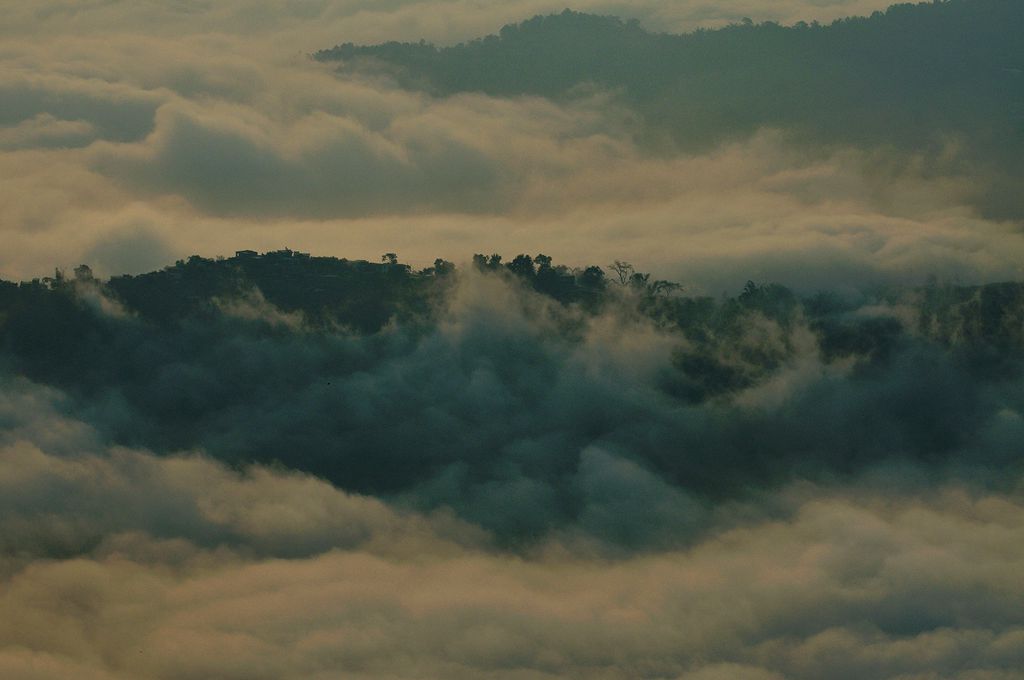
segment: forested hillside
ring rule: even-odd
[[[579,490],[572,479],[580,448],[592,442],[623,450],[697,498],[743,498],[746,486],[783,483],[795,476],[825,479],[889,461],[928,462],[933,472],[965,468],[997,485],[1004,465],[1020,463],[989,428],[999,408],[1021,408],[1018,381],[1024,356],[1024,284],[1012,283],[970,287],[938,285],[880,291],[854,300],[826,292],[803,298],[780,285],[749,282],[735,298],[694,297],[674,283],[654,280],[625,262],[569,268],[546,257],[479,255],[463,269],[442,260],[418,272],[388,253],[379,264],[283,251],[215,259],[194,256],[157,272],[98,281],[83,267],[72,276],[0,286],[0,349],[5,370],[66,392],[68,412],[82,414],[111,442],[168,453],[195,447],[234,465],[274,461],[317,474],[348,490],[401,497],[419,507],[449,506],[508,540],[523,540],[550,525],[579,520]],[[495,484],[530,486],[551,505],[533,519],[518,506],[497,507],[484,499]],[[778,390],[794,390],[782,412],[770,407]],[[609,537],[614,541],[667,541],[667,537],[646,535]]]

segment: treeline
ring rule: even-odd
[[[391,43],[363,46],[347,43],[316,53],[317,60],[339,63],[340,70],[383,72],[406,87],[424,89],[440,96],[460,92],[480,92],[498,96],[537,95],[559,99],[587,96],[589,83],[614,94],[642,115],[640,137],[662,148],[667,137],[685,149],[707,149],[725,140],[743,137],[764,126],[794,132],[794,141],[889,146],[933,155],[937,161],[951,140],[965,141],[964,160],[1013,176],[990,186],[983,206],[991,213],[1021,216],[1024,210],[1017,188],[1024,169],[1024,57],[1019,36],[1024,32],[1024,4],[1014,0],[946,0],[917,4],[900,4],[868,17],[843,19],[827,25],[809,24],[744,23],[682,35],[648,33],[635,22],[569,11],[505,26],[499,34],[444,48],[425,43]]]
[[[19,284],[0,281],[4,304],[14,310],[31,298],[36,308],[40,299],[71,299],[85,287],[96,291],[142,319],[166,325],[190,317],[219,313],[218,302],[257,294],[282,312],[300,312],[307,327],[344,327],[362,333],[375,333],[392,320],[407,324],[426,320],[438,310],[444,291],[450,286],[457,269],[454,264],[439,257],[432,266],[417,270],[399,261],[395,253],[385,253],[379,262],[314,256],[286,249],[259,254],[254,251],[241,251],[233,257],[208,258],[194,255],[156,272],[116,276],[102,282],[94,278],[88,266],[78,267],[73,277],[58,271],[56,275]],[[564,304],[579,304],[594,312],[604,304],[610,280],[652,297],[682,288],[667,281],[650,281],[649,275],[633,271],[631,265],[617,262],[609,266],[616,274],[610,279],[601,266],[570,267],[553,263],[551,256],[521,254],[503,263],[501,254],[475,254],[471,265],[479,272],[501,272],[529,285],[532,289]]]
[[[695,400],[749,386],[784,363],[792,353],[791,331],[800,323],[810,329],[826,362],[854,356],[872,360],[883,358],[909,334],[948,348],[969,349],[977,356],[997,361],[1024,350],[1024,284],[1012,282],[976,286],[930,285],[879,291],[869,298],[846,298],[827,291],[804,297],[779,284],[747,282],[740,295],[719,298],[688,294],[678,282],[654,279],[625,262],[574,267],[553,263],[551,256],[520,254],[504,262],[501,254],[475,254],[470,265],[477,273],[496,276],[557,303],[556,308],[579,319],[604,313],[633,315],[686,339],[676,356],[676,366],[694,383],[682,391]],[[453,263],[439,258],[433,265],[416,271],[389,252],[378,262],[314,256],[287,249],[262,253],[241,250],[235,257],[206,258],[196,255],[149,274],[116,276],[100,282],[84,264],[70,277],[58,271],[55,277],[16,283],[0,281],[0,349],[37,367],[31,374],[56,370],[61,358],[71,361],[85,341],[94,342],[125,327],[160,332],[198,322],[222,321],[242,303],[250,307],[248,317],[255,325],[284,317],[259,316],[268,310],[293,317],[293,330],[307,333],[344,331],[371,336],[394,324],[410,332],[429,332],[446,308],[452,289],[462,274]],[[779,332],[777,342],[748,344],[758,318],[771,323]]]
[[[208,258],[195,255],[157,271],[98,280],[87,265],[77,267],[72,277],[59,270],[55,276],[17,283],[0,280],[0,320],[8,330],[23,315],[66,317],[70,306],[88,310],[82,291],[90,291],[142,321],[163,325],[222,313],[222,303],[255,295],[283,313],[299,312],[307,330],[342,328],[365,334],[375,333],[391,322],[413,325],[430,321],[444,306],[445,296],[460,274],[455,264],[439,257],[432,266],[416,270],[389,252],[378,262],[319,256],[284,249],[261,254],[245,250],[233,257]],[[950,346],[966,343],[1004,348],[1024,347],[1024,284],[1011,282],[972,286],[931,283],[920,287],[881,289],[870,299],[849,299],[828,291],[802,297],[780,284],[747,282],[737,297],[690,296],[678,282],[655,279],[626,262],[573,267],[554,263],[551,256],[520,254],[506,261],[498,254],[474,254],[470,266],[479,273],[500,275],[558,303],[593,315],[623,303],[661,326],[674,328],[699,341],[712,326],[720,331],[742,310],[754,311],[786,327],[798,316],[823,330],[829,327],[825,321],[869,306],[913,309],[914,322],[906,329]],[[828,352],[838,352],[839,340],[827,338]]]

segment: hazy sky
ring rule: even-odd
[[[86,261],[105,274],[152,269],[192,253],[208,255],[281,247],[372,259],[389,250],[418,265],[440,256],[461,262],[477,251],[540,252],[577,264],[624,258],[708,290],[732,289],[751,276],[809,286],[888,280],[919,281],[930,274],[976,281],[1018,275],[1024,248],[1015,226],[980,219],[970,206],[971,178],[936,175],[910,157],[886,158],[884,152],[841,148],[814,154],[792,148],[771,129],[700,155],[678,153],[653,157],[630,142],[638,121],[599,92],[564,106],[533,98],[500,99],[471,94],[437,99],[380,82],[341,78],[305,55],[336,43],[425,38],[446,43],[494,32],[504,23],[562,7],[543,3],[427,2],[18,2],[6,6],[0,64],[0,169],[5,187],[0,195],[0,277],[17,280]],[[872,1],[585,3],[578,8],[639,18],[650,30],[679,31],[751,17],[758,20],[828,19],[885,7]]]

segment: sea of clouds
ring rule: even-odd
[[[1024,494],[1019,466],[1024,390],[1017,374],[985,375],[914,336],[876,371],[823,360],[807,325],[798,322],[781,365],[752,387],[697,404],[682,403],[665,388],[682,337],[616,310],[580,319],[505,280],[466,269],[435,329],[418,335],[392,325],[375,337],[316,332],[276,310],[227,302],[220,321],[156,337],[122,309],[107,304],[117,362],[84,366],[59,386],[24,376],[12,354],[0,360],[0,677],[18,680],[429,678],[673,678],[678,680],[901,679],[1012,680],[1024,665]],[[747,279],[780,281],[801,290],[921,283],[928,275],[974,283],[1021,277],[1024,254],[1019,225],[982,217],[973,201],[979,179],[935,171],[911,153],[844,147],[810,152],[770,129],[702,153],[655,152],[635,142],[641,121],[607,92],[563,102],[466,94],[441,99],[368,76],[339,76],[307,54],[343,41],[464,40],[559,6],[544,2],[16,2],[5,3],[0,35],[0,278],[18,280],[87,261],[102,275],[157,269],[183,256],[282,247],[371,260],[390,250],[420,266],[440,256],[462,263],[475,252],[545,252],[570,265],[627,259],[698,291],[737,290]],[[740,20],[826,20],[885,8],[885,1],[585,2],[575,8],[636,18],[653,31],[678,31]],[[780,328],[761,318],[737,347],[759,349],[780,343]],[[185,407],[205,413],[180,431],[169,416]]]

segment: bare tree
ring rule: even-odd
[[[608,267],[617,275],[619,284],[624,286],[628,284],[635,272],[635,268],[630,263],[618,260],[616,260]]]

